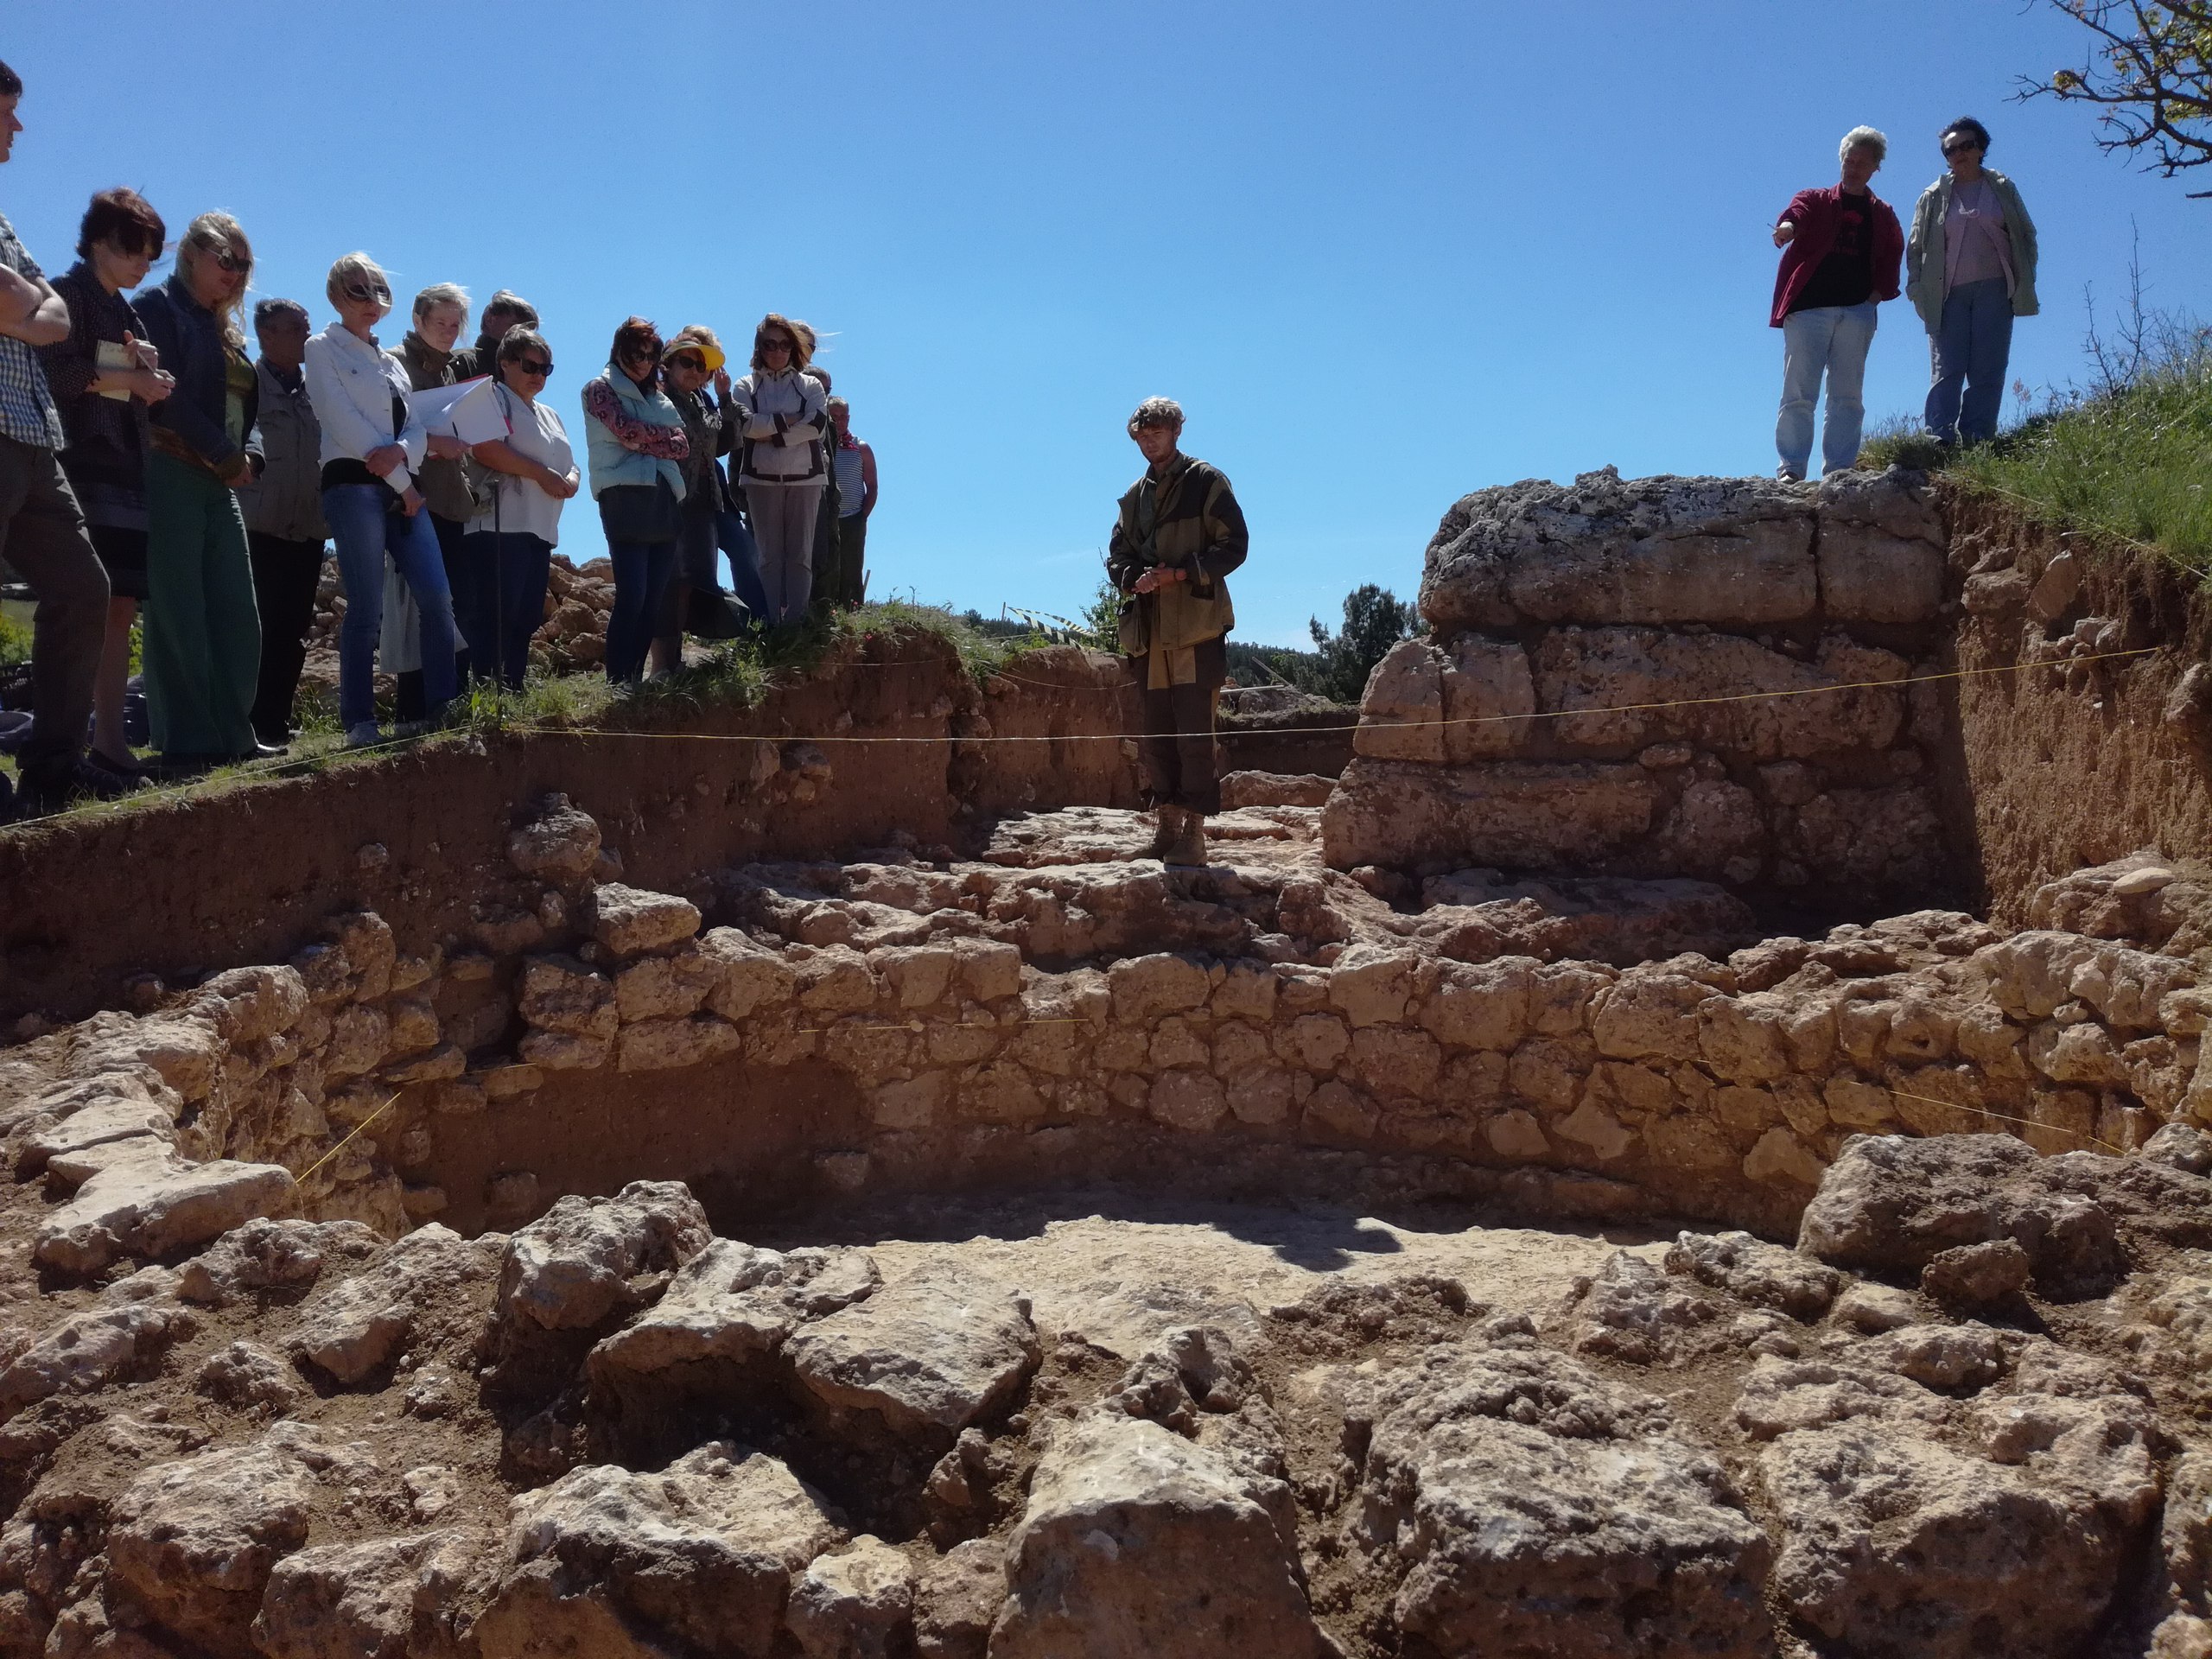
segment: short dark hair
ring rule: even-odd
[[[296,316],[303,325],[310,321],[310,315],[305,305],[295,300],[279,297],[272,297],[257,301],[252,314],[254,326],[257,331],[271,319],[280,315]]]
[[[23,90],[23,85],[19,76],[3,61],[0,61],[0,97],[19,97]]]
[[[495,292],[485,304],[481,316],[486,320],[495,313],[505,313],[516,321],[534,328],[540,326],[541,320],[537,310],[530,302],[511,291],[503,289]]]
[[[1947,124],[1939,136],[1939,145],[1947,148],[1953,135],[1970,136],[1986,155],[1991,145],[1990,136],[1986,128],[1978,119],[1965,115]]]
[[[507,329],[502,336],[496,348],[495,362],[501,365],[518,359],[531,347],[543,351],[549,359],[552,353],[549,344],[537,329],[527,324],[518,323]]]
[[[655,322],[640,316],[633,315],[625,321],[615,332],[610,352],[610,361],[619,365],[628,357],[650,346],[656,359],[663,347],[663,341]]]
[[[166,240],[166,228],[158,213],[136,191],[119,187],[95,194],[82,220],[76,251],[80,258],[90,260],[93,244],[107,240],[130,255],[143,252],[150,257],[159,257]]]

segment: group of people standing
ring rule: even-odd
[[[37,811],[137,788],[150,770],[177,773],[280,750],[287,742],[328,543],[346,602],[340,637],[340,718],[351,744],[378,741],[377,659],[397,672],[394,720],[403,733],[435,720],[468,679],[522,686],[565,505],[588,484],[606,534],[616,586],[604,665],[618,682],[679,667],[686,632],[713,638],[796,623],[813,603],[856,607],[864,599],[866,524],[877,502],[875,461],[813,357],[817,338],[805,323],[770,314],[755,330],[749,372],[733,379],[714,330],[692,324],[665,342],[652,321],[632,316],[616,332],[606,367],[583,388],[583,467],[545,392],[555,359],[534,307],[504,289],[487,302],[474,346],[461,347],[472,304],[464,289],[438,283],[415,296],[404,335],[388,351],[375,331],[394,308],[390,276],[365,252],[334,263],[325,289],[337,320],[318,333],[300,302],[270,297],[252,308],[258,357],[248,355],[243,325],[255,254],[243,227],[227,213],[201,213],[177,240],[169,278],[133,297],[168,245],[164,220],[137,192],[114,188],[95,195],[82,220],[74,266],[50,283],[0,217],[0,551],[35,594],[32,731],[18,758],[22,806]],[[134,625],[156,764],[137,760],[124,726]],[[0,63],[0,162],[20,131],[21,79]],[[461,393],[490,403],[464,436],[454,412]],[[718,579],[721,555],[729,557],[734,603]],[[15,810],[0,775],[0,822]]]
[[[1944,446],[1986,442],[1995,436],[2005,386],[2014,317],[2036,315],[2037,231],[2017,188],[2007,176],[1985,165],[1991,136],[1980,120],[1966,116],[1943,127],[1938,140],[1947,170],[1919,196],[1908,234],[1891,207],[1872,192],[1871,181],[1886,158],[1887,137],[1872,126],[1854,127],[1840,142],[1841,177],[1835,186],[1799,191],[1772,229],[1772,241],[1782,251],[1770,322],[1784,332],[1784,381],[1777,433],[1780,477],[1802,480],[1810,462],[1815,409],[1826,378],[1827,407],[1821,446],[1825,472],[1847,470],[1858,461],[1864,421],[1863,380],[1879,304],[1900,295],[1908,292],[1929,335],[1932,371],[1923,423]]]

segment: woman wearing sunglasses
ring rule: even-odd
[[[519,690],[524,683],[530,640],[542,622],[550,558],[563,505],[581,487],[570,444],[560,418],[542,396],[554,366],[550,349],[542,334],[519,324],[508,331],[494,350],[499,385],[494,393],[510,429],[507,438],[475,444],[471,455],[495,474],[491,498],[469,520],[462,543],[468,575],[461,626],[473,677]]]
[[[1980,122],[1967,116],[1948,124],[1938,139],[1948,171],[1924,191],[1917,203],[1906,251],[1907,290],[1931,339],[1931,385],[1923,414],[1926,429],[1942,443],[1986,442],[1995,435],[2005,384],[2014,317],[2037,315],[2037,234],[2018,190],[2007,177],[1982,165],[1991,137]]]
[[[260,632],[245,530],[235,491],[258,474],[257,378],[245,348],[242,302],[254,263],[251,245],[235,219],[211,212],[194,219],[177,247],[173,275],[136,304],[162,367],[176,383],[170,396],[152,407],[145,475],[148,518],[147,582],[142,661],[152,740],[167,769],[192,770],[254,754],[260,749],[251,720],[258,673]]]
[[[356,251],[338,260],[329,271],[325,290],[340,319],[307,344],[303,373],[320,426],[323,512],[333,533],[346,607],[340,637],[340,713],[349,745],[373,744],[379,737],[373,694],[374,660],[381,630],[385,558],[388,555],[419,609],[425,715],[435,720],[455,690],[454,620],[442,557],[414,476],[428,453],[427,434],[410,407],[410,384],[404,367],[381,349],[372,329],[392,308],[389,279],[369,256]]]
[[[681,464],[686,486],[676,563],[658,614],[651,663],[654,673],[671,671],[681,666],[681,643],[685,632],[700,632],[710,638],[728,636],[717,569],[724,487],[716,459],[730,452],[734,429],[725,416],[730,389],[724,350],[711,327],[687,325],[666,345],[662,359],[661,386],[683,418],[690,449]],[[715,394],[710,397],[705,390],[712,381]]]
[[[591,487],[599,507],[615,580],[615,601],[607,626],[606,673],[616,683],[641,678],[675,557],[686,489],[683,466],[690,449],[682,416],[658,385],[664,344],[652,321],[632,315],[616,330],[607,368],[586,385],[582,394]]]
[[[812,353],[813,332],[772,313],[758,325],[751,364],[753,372],[734,384],[731,397],[734,418],[742,442],[741,476],[760,560],[770,624],[794,623],[804,615],[813,587],[812,551],[827,469],[823,438],[827,424],[825,387],[804,372]]]

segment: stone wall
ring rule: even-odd
[[[1136,700],[1119,659],[1066,646],[1024,654],[980,683],[942,636],[918,629],[884,631],[843,643],[809,670],[785,673],[754,707],[666,696],[639,710],[613,709],[591,733],[552,728],[444,735],[389,755],[337,759],[321,769],[22,825],[0,837],[0,1031],[29,1014],[65,1020],[126,1003],[134,976],[179,982],[236,963],[281,960],[330,916],[374,909],[416,952],[485,920],[473,911],[507,868],[501,849],[511,807],[553,791],[587,795],[623,838],[634,880],[663,886],[726,862],[841,846],[957,844],[977,822],[1020,808],[1133,804],[1136,785]]]
[[[143,1015],[110,1014],[0,1055],[0,1131],[18,1176],[41,1176],[61,1198],[40,1225],[35,1252],[49,1268],[89,1272],[123,1255],[161,1255],[261,1212],[512,1227],[566,1191],[601,1192],[681,1167],[711,1206],[756,1208],[806,1195],[1106,1173],[1148,1159],[1166,1177],[1282,1190],[1300,1159],[1323,1158],[1340,1193],[1362,1168],[1395,1167],[1401,1190],[1496,1201],[1554,1215],[1694,1215],[1785,1233],[1848,1137],[1859,1133],[2006,1131],[2047,1152],[2139,1146],[2168,1120],[2212,1118],[2212,1073],[2200,1063],[2209,1002],[2191,958],[2212,944],[2212,880],[2138,859],[2070,877],[2040,895],[2039,930],[2006,937],[1961,913],[1936,912],[1630,967],[1510,955],[1462,963],[1408,943],[1338,947],[1326,963],[1143,949],[1136,938],[1052,972],[1024,957],[1037,918],[997,909],[994,880],[1026,872],[887,857],[844,897],[792,897],[773,871],[736,871],[665,894],[615,881],[594,819],[558,799],[508,837],[518,905],[462,942],[410,957],[374,913],[342,916],[284,964],[231,970]]]
[[[1327,857],[1338,868],[1375,865],[1427,874],[1463,866],[1702,878],[1846,906],[1935,901],[1953,893],[1952,853],[1929,774],[1948,741],[1945,702],[1929,690],[1831,690],[1939,671],[1948,639],[1944,530],[1916,474],[1847,475],[1812,486],[1753,480],[1657,478],[1624,482],[1609,467],[1563,487],[1535,481],[1474,493],[1448,512],[1428,549],[1421,603],[1430,632],[1395,649],[1370,678],[1351,765],[1324,820]]]

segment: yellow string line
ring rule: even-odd
[[[1872,1085],[1885,1088],[1894,1096],[1930,1103],[1997,1120],[2069,1135],[2118,1155],[2125,1155],[2125,1149],[2101,1140],[2093,1135],[2059,1125],[2003,1114],[1986,1108],[1916,1094],[1883,1085]]]
[[[365,1130],[402,1097],[396,1091],[383,1104],[334,1145],[304,1172],[296,1178],[296,1184],[303,1184],[318,1170]]]
[[[1425,720],[1362,721],[1357,727],[1314,726],[1263,728],[1268,736],[1365,730],[1408,729],[1548,719],[1593,718],[1616,713],[1641,712],[1872,690],[1895,690],[1922,684],[2154,654],[2163,648],[2155,646],[1953,671],[1895,679],[1795,688],[1619,705]],[[974,736],[827,735],[670,732],[531,723],[507,728],[532,734],[733,742],[807,742],[817,744],[1016,743],[1141,741],[1146,733]]]

